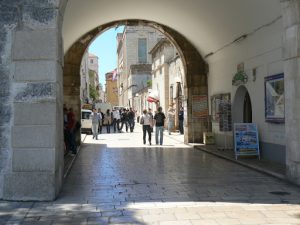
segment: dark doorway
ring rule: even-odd
[[[252,123],[252,109],[251,100],[248,92],[247,92],[244,98],[243,113],[243,122],[246,123]]]

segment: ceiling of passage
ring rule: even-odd
[[[79,39],[84,34],[98,26],[115,21],[134,19],[138,19],[151,21],[168,26],[177,31],[187,38],[199,51],[203,56],[215,50],[232,41],[238,37],[274,20],[281,15],[280,0],[89,0],[85,1],[81,0],[69,0],[65,11],[63,25],[63,35],[65,52],[69,49],[71,45]]]

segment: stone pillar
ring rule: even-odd
[[[202,143],[203,141],[203,132],[206,132],[208,129],[208,123],[207,118],[193,118],[193,114],[192,110],[193,106],[192,97],[194,95],[201,95],[206,96],[208,95],[207,80],[207,76],[203,74],[204,75],[200,75],[194,74],[192,75],[188,75],[188,76],[191,81],[189,87],[185,92],[187,93],[187,106],[185,114],[187,119],[184,124],[186,133],[185,134],[185,143]],[[208,110],[208,106],[207,104],[207,108]]]
[[[13,3],[19,5],[15,8],[21,9],[18,16],[18,23],[13,32],[12,38],[11,61],[9,67],[11,75],[10,82],[11,90],[9,99],[10,103],[7,109],[7,115],[11,112],[10,128],[8,130],[10,151],[8,163],[8,167],[3,177],[3,199],[12,200],[54,200],[61,188],[63,175],[63,144],[62,83],[62,48],[61,29],[56,21],[61,19],[56,1],[51,2],[46,2],[38,4]]]
[[[286,161],[287,175],[290,180],[296,183],[300,184],[300,148],[299,150],[300,142],[300,0],[281,0],[284,30],[283,56],[284,62],[285,90],[285,116],[286,138]]]

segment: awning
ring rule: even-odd
[[[149,102],[159,102],[159,98],[158,91],[154,90],[152,90],[149,94],[147,100]]]
[[[154,103],[159,102],[159,100],[151,97],[149,96],[147,99],[148,102],[156,102]]]

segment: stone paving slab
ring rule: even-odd
[[[0,201],[0,225],[9,224],[42,225],[79,224],[89,225],[102,224],[135,224],[144,225],[148,224],[165,225],[216,225],[231,224],[292,225],[300,224],[300,191],[299,187],[195,149],[193,147],[184,145],[177,134],[165,135],[164,146],[148,145],[143,145],[141,131],[137,130],[133,133],[109,134],[100,134],[100,140],[93,140],[90,135],[86,136],[85,140],[70,172],[66,179],[62,190],[56,201],[50,202],[12,202]]]

